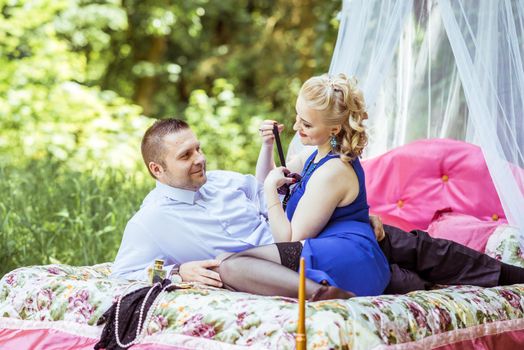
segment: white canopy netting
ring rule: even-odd
[[[468,141],[481,147],[509,223],[524,231],[524,171],[515,171],[524,167],[524,0],[343,0],[343,8],[339,15],[340,27],[329,73],[343,73],[357,78],[366,100],[369,117],[368,124],[370,136],[366,157],[374,156],[417,139],[430,138],[449,138]],[[291,153],[298,141],[296,136],[290,148]]]

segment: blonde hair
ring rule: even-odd
[[[367,118],[367,114],[362,93],[356,86],[356,81],[353,79],[349,79],[343,74],[339,74],[335,76],[331,76],[327,74],[310,78],[302,86],[299,94],[303,99],[308,107],[318,111],[323,111],[325,118],[325,124],[329,126],[334,125],[341,125],[341,130],[336,137],[338,145],[335,150],[340,155],[342,160],[349,162],[361,155],[364,148],[367,144],[368,138],[363,122]]]

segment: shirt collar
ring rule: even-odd
[[[164,184],[156,180],[156,189],[162,194],[171,199],[189,204],[194,204],[195,202],[197,191],[193,191],[174,187]]]

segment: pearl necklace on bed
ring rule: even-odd
[[[130,342],[126,344],[121,343],[119,335],[119,318],[120,308],[121,302],[126,293],[131,287],[143,283],[138,282],[129,285],[126,288],[118,298],[117,301],[115,315],[115,338],[118,345],[123,348],[126,348],[138,343],[144,338],[147,326],[150,322],[152,317],[153,311],[157,306],[160,295],[169,287],[176,284],[172,283],[169,284],[163,288],[157,297],[153,302],[146,317],[142,325],[142,321],[146,303],[150,296],[153,290],[158,287],[161,287],[161,283],[157,282],[153,284],[145,296],[141,306],[139,316],[135,339]]]

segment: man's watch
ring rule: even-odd
[[[174,283],[181,283],[182,281],[182,277],[181,277],[179,272],[180,270],[180,264],[174,264],[169,274],[168,278]]]

